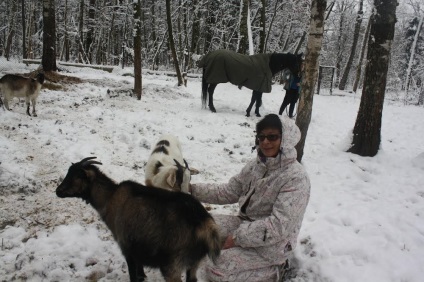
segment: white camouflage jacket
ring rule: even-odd
[[[292,120],[284,120],[283,125],[283,134],[280,154],[275,158],[268,158],[262,161],[259,156],[247,163],[240,173],[231,178],[227,184],[192,184],[192,195],[202,202],[213,204],[231,204],[239,202],[239,216],[245,219],[233,235],[237,246],[245,248],[255,248],[261,256],[277,264],[283,263],[295,247],[310,194],[310,183],[309,178],[304,168],[296,159],[297,154],[294,147],[300,139],[300,131]]]

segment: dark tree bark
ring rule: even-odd
[[[56,33],[55,10],[55,0],[43,0],[43,45],[42,66],[44,71],[57,71],[56,60]]]
[[[344,70],[342,76],[340,80],[339,87],[340,91],[345,89],[348,78],[349,73],[351,69],[353,62],[359,37],[360,29],[362,23],[363,15],[363,0],[360,0],[356,23],[355,24],[354,31],[354,35],[351,50]]]
[[[22,22],[22,45],[23,59],[25,59],[27,58],[26,45],[26,24],[25,19],[26,21],[25,14],[25,0],[22,0],[21,3]]]
[[[353,138],[351,146],[348,151],[363,156],[375,156],[378,152],[381,140],[381,123],[388,68],[389,64],[391,44],[394,37],[396,18],[396,7],[398,4],[397,0],[374,0],[374,13],[372,19],[369,42],[368,45],[367,62],[360,106],[353,132]]]
[[[9,60],[12,46],[13,39],[15,34],[15,17],[17,9],[17,6],[15,1],[12,1],[12,4],[9,24],[8,33],[6,41],[6,47],[5,45],[4,55],[7,60]]]
[[[192,21],[191,43],[190,50],[190,55],[191,55],[196,52],[200,35],[200,7],[198,7],[199,0],[193,0],[192,10],[192,14],[194,17]],[[189,59],[188,68],[191,68],[192,63],[191,56],[189,56]]]
[[[178,82],[178,86],[180,86],[184,84],[179,65],[179,63],[176,51],[175,46],[172,29],[171,9],[170,0],[166,0],[166,12],[168,29],[169,41],[171,51],[177,76]]]
[[[367,25],[363,40],[360,54],[357,66],[354,84],[353,85],[353,92],[357,93],[356,92],[358,87],[362,72],[362,62],[365,54],[366,48],[368,42],[370,29],[371,25],[371,18],[370,18]]]
[[[300,163],[303,156],[305,143],[308,129],[311,120],[314,89],[317,78],[319,57],[321,51],[324,29],[324,17],[327,1],[325,0],[312,0],[311,7],[311,14],[309,30],[309,35],[307,44],[304,71],[301,84],[301,98],[299,101],[298,112],[296,120],[296,123],[301,132],[301,138],[299,142],[296,146],[297,154],[297,159]]]
[[[240,0],[241,2],[242,8],[240,20],[239,37],[238,49],[237,52],[241,54],[248,54],[248,45],[249,47],[248,38],[248,28],[247,21],[248,19],[247,14],[249,11],[249,0]]]
[[[78,42],[78,61],[81,63],[85,63],[85,54],[83,46],[84,38],[83,29],[84,31],[84,0],[80,0],[79,15],[78,35],[77,44]]]
[[[204,40],[204,48],[203,53],[207,53],[211,50],[212,46],[212,42],[214,31],[216,27],[216,13],[218,10],[218,5],[217,0],[212,0],[207,2],[207,17],[205,25]]]
[[[259,36],[260,38],[259,49],[259,53],[264,53],[265,51],[265,45],[266,27],[266,0],[261,0],[262,7],[261,8],[260,28],[260,32]]]
[[[142,69],[141,46],[142,45],[141,38],[141,0],[137,0],[137,2],[134,2],[134,27],[135,31],[134,40],[134,92],[138,100],[142,99],[141,98],[142,92]]]
[[[340,17],[338,34],[337,45],[337,53],[335,62],[336,70],[336,84],[338,87],[340,74],[341,64],[342,60],[344,51],[343,48],[343,43],[345,36],[343,32],[344,32],[345,28],[345,17],[346,5],[344,1],[340,1],[342,2],[338,5],[340,12]]]
[[[85,48],[85,52],[90,64],[92,61],[92,47],[94,35],[94,29],[96,24],[95,21],[95,9],[96,1],[94,0],[90,0],[89,3],[88,17],[87,26],[88,27],[86,35]]]

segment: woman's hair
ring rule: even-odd
[[[261,120],[256,124],[256,134],[258,134],[265,129],[270,128],[279,130],[279,133],[282,134],[282,123],[278,115],[274,114],[268,114]]]

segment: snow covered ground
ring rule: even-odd
[[[143,95],[141,101],[129,96],[134,80],[124,74],[132,71],[117,69],[112,73],[84,68],[66,67],[69,75],[83,79],[83,83],[63,85],[62,89],[41,91],[37,107],[38,117],[27,117],[25,106],[16,99],[11,103],[13,112],[0,111],[0,281],[129,281],[126,264],[110,233],[99,219],[93,208],[76,199],[58,199],[54,192],[70,165],[88,156],[97,156],[102,163],[101,170],[117,181],[129,179],[144,183],[144,167],[153,146],[161,134],[170,133],[179,136],[187,162],[202,172],[193,177],[192,182],[224,182],[241,169],[248,159],[253,158],[254,127],[259,118],[244,116],[252,92],[229,84],[219,84],[215,92],[216,115],[200,107],[200,80],[190,79],[187,87],[177,87],[175,78],[157,75],[143,75]],[[333,96],[315,94],[312,119],[307,137],[303,162],[311,178],[312,192],[301,231],[293,265],[296,269],[289,281],[391,281],[416,282],[423,281],[424,273],[424,107],[408,106],[387,100],[384,106],[381,149],[376,157],[368,158],[346,153],[360,101],[360,95],[336,91]],[[283,87],[275,85],[271,94],[264,94],[261,114],[276,113],[284,97]],[[35,69],[21,64],[0,61],[0,75],[10,72],[26,72]],[[237,206],[212,206],[212,213],[235,213]],[[148,281],[163,281],[158,270],[147,270]],[[285,114],[282,120],[290,122]]]

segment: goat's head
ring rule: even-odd
[[[41,72],[37,74],[36,78],[39,83],[42,84],[44,83],[45,77],[44,73]]]
[[[61,184],[57,187],[56,191],[56,195],[61,198],[70,197],[77,197],[81,198],[86,201],[90,198],[89,184],[94,177],[92,170],[87,170],[88,166],[93,164],[97,164],[101,165],[102,163],[92,160],[97,157],[89,157],[85,158],[79,162],[71,165],[69,169],[67,174]]]
[[[187,193],[188,193],[189,189],[189,184],[191,179],[191,175],[194,175],[199,173],[199,171],[195,169],[190,169],[186,160],[184,158],[184,162],[185,166],[184,168],[178,161],[174,159],[175,162],[177,167],[176,182],[180,191]]]

